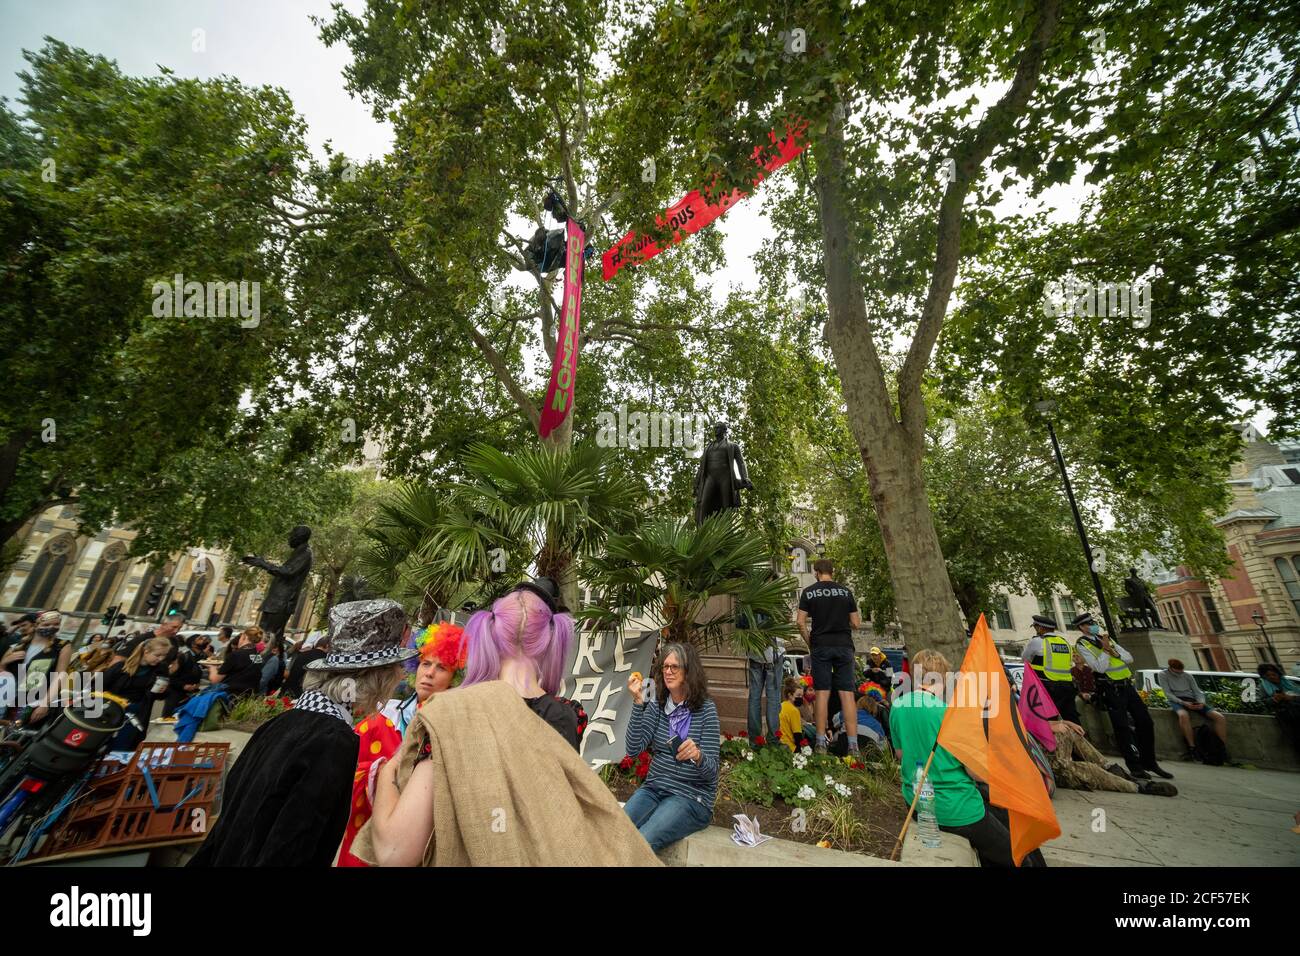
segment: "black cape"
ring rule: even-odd
[[[228,774],[219,820],[188,866],[299,866],[330,867],[346,829],[354,775],[358,762],[360,740],[352,728],[339,718],[319,713],[294,710],[277,716],[258,729]]]

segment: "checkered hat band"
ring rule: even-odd
[[[401,656],[402,648],[398,646],[365,652],[349,654],[328,654],[324,660],[325,669],[341,665],[365,664],[386,659],[396,659]]]

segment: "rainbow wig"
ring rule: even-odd
[[[555,695],[560,687],[565,662],[574,637],[574,620],[570,613],[553,613],[540,597],[528,590],[515,590],[497,600],[490,609],[473,613],[465,629],[468,663],[463,684],[468,685],[498,679],[503,661],[521,654],[532,661],[537,670],[539,683],[547,693]]]
[[[463,627],[450,622],[444,622],[427,627],[418,646],[421,660],[435,660],[454,674],[452,686],[456,686],[462,681],[467,663],[468,651]]]

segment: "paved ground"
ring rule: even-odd
[[[1055,866],[1300,866],[1300,835],[1292,832],[1300,805],[1300,773],[1210,766],[1172,761],[1165,764],[1180,792],[1175,798],[1058,789],[1054,802],[1063,835],[1042,848],[1049,864]],[[1095,832],[1094,819],[1101,826],[1096,810],[1105,810],[1104,831]]]

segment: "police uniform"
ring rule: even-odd
[[[1071,672],[1072,662],[1072,650],[1067,640],[1055,632],[1055,622],[1043,615],[1034,615],[1033,622],[1036,627],[1045,629],[1047,633],[1036,632],[1025,645],[1022,656],[1025,663],[1038,674],[1061,717],[1079,724],[1080,718],[1075,704],[1076,690]]]
[[[1098,698],[1108,713],[1118,747],[1132,775],[1145,779],[1152,773],[1168,778],[1173,776],[1160,768],[1156,761],[1153,720],[1131,681],[1133,656],[1112,639],[1113,654],[1103,650],[1101,637],[1089,633],[1094,620],[1090,614],[1085,612],[1074,619],[1071,625],[1084,631],[1076,643],[1076,648],[1097,677]]]

